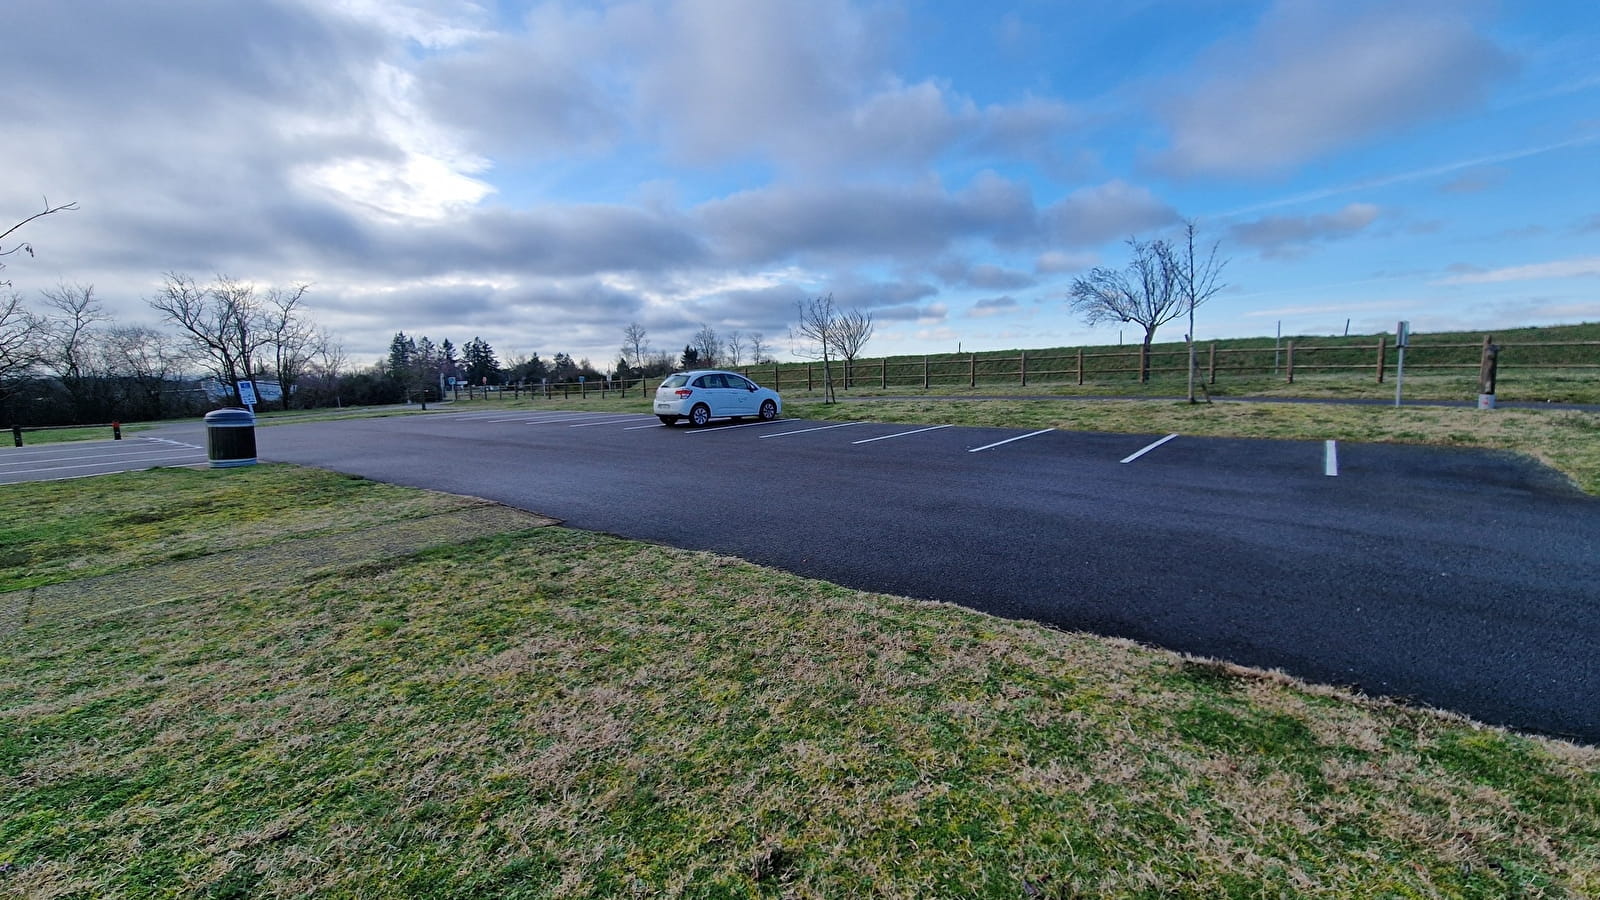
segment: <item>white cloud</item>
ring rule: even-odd
[[[1483,102],[1492,84],[1513,68],[1510,58],[1481,35],[1458,8],[1407,3],[1385,4],[1284,0],[1272,10],[1247,45],[1227,44],[1214,50],[1197,89],[1181,92],[1167,103],[1163,112],[1171,133],[1170,147],[1157,160],[1162,168],[1179,173],[1249,176],[1280,171],[1375,135],[1406,128]]]
[[[1263,256],[1272,257],[1292,256],[1303,252],[1313,243],[1348,237],[1361,231],[1378,219],[1382,211],[1374,204],[1352,203],[1334,213],[1305,216],[1270,216],[1251,222],[1234,225],[1229,230],[1230,236],[1241,244],[1257,248]]]
[[[1595,256],[1508,267],[1454,275],[1434,282],[1443,285],[1484,284],[1581,277],[1600,277],[1600,256]]]

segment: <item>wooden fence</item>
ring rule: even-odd
[[[1141,344],[1120,348],[1016,351],[1015,355],[990,353],[942,354],[832,362],[831,367],[835,388],[905,388],[928,391],[942,386],[976,388],[980,385],[1083,384],[1138,380],[1142,370],[1154,377],[1186,375],[1189,351],[1183,346],[1153,349],[1144,360]],[[1343,373],[1383,383],[1396,369],[1399,355],[1391,337],[1381,336],[1373,343],[1324,343],[1291,339],[1278,346],[1224,347],[1215,342],[1196,345],[1196,376],[1211,386],[1229,377],[1276,377],[1292,384],[1298,376]],[[1487,334],[1479,343],[1411,341],[1406,348],[1405,368],[1408,373],[1482,372],[1492,347],[1500,369],[1600,371],[1600,341],[1496,342]],[[489,389],[464,386],[459,391],[473,397],[627,397],[632,392],[652,392],[660,378],[507,385]],[[823,388],[824,366],[818,362],[728,367],[774,390],[817,391]]]

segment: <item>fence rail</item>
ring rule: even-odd
[[[833,362],[829,368],[836,388],[905,388],[930,390],[937,386],[1086,384],[1139,380],[1142,375],[1182,375],[1189,371],[1187,348],[1153,349],[1146,355],[1138,344],[1124,350],[1078,349],[997,353],[936,354]],[[1388,336],[1371,343],[1321,343],[1290,339],[1280,346],[1224,347],[1217,343],[1197,344],[1195,358],[1196,379],[1212,386],[1232,377],[1279,377],[1289,384],[1305,375],[1362,373],[1381,385],[1398,369],[1399,350]],[[1480,342],[1414,341],[1406,346],[1406,373],[1484,371],[1487,357],[1494,355],[1499,369],[1600,371],[1600,341],[1496,342],[1487,334]],[[610,380],[506,385],[497,387],[461,386],[456,395],[517,398],[626,397],[632,392],[651,392],[655,379]],[[728,366],[775,390],[820,390],[824,385],[824,365],[818,362]],[[1555,348],[1560,358],[1551,359],[1544,348]]]

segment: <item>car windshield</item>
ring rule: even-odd
[[[683,386],[688,380],[686,375],[680,374],[676,374],[670,376],[661,383],[660,388],[675,388]]]

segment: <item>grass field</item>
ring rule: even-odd
[[[1594,896],[1600,893],[1600,751],[1133,645],[988,617],[949,606],[856,592],[728,559],[545,526],[373,546],[385,509],[419,522],[490,511],[481,501],[427,494],[311,470],[264,466],[232,470],[160,470],[70,482],[0,487],[0,600],[26,612],[0,634],[0,895],[24,897],[589,897]],[[164,603],[115,609],[123,590],[166,584]],[[231,577],[217,583],[172,576],[219,560]],[[48,592],[77,600],[45,614],[19,600]]]

